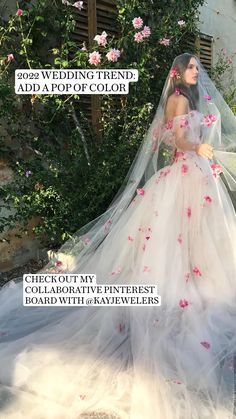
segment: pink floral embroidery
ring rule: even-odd
[[[174,93],[174,95],[178,95],[176,96],[180,95],[181,91],[179,87],[178,89],[176,86]]]
[[[182,164],[181,169],[182,174],[183,173],[187,173],[188,171],[188,165],[184,164]]]
[[[111,275],[116,275],[120,273],[121,273],[122,269],[121,267],[118,267],[115,271],[111,272]]]
[[[147,236],[145,237],[147,241],[148,240],[150,239],[150,236]]]
[[[189,302],[185,299],[181,299],[179,302],[179,306],[182,308],[184,308],[188,306],[189,304]]]
[[[173,380],[173,383],[178,384],[182,384],[182,382],[177,380]]]
[[[172,129],[173,127],[173,120],[168,121],[165,125],[166,129]]]
[[[134,237],[129,235],[128,238],[129,241],[134,241]]]
[[[186,153],[182,151],[177,151],[176,149],[175,156],[176,159],[180,157],[183,157],[184,161],[186,158]]]
[[[152,149],[151,147],[152,151],[153,152],[157,151],[158,147],[156,140],[154,142],[152,139]]]
[[[202,274],[198,267],[195,266],[192,270],[194,274],[196,274],[198,276],[202,276]]]
[[[86,395],[85,394],[81,394],[80,396],[79,394],[80,399],[84,400],[86,397]]]
[[[207,93],[205,96],[204,94],[204,99],[207,101],[209,101],[213,98],[209,95]]]
[[[58,267],[62,266],[62,262],[60,261],[56,261],[55,264],[56,267]]]
[[[121,334],[125,329],[125,324],[121,323],[118,325],[118,330]]]
[[[85,244],[89,244],[91,242],[90,238],[87,237],[85,238],[84,239]]]
[[[213,176],[217,178],[217,176],[218,178],[221,172],[222,174],[222,166],[218,164],[212,164],[211,167],[213,174]]]
[[[188,282],[190,277],[190,272],[189,272],[185,274],[185,281]]]
[[[177,69],[178,68],[174,67],[170,70],[170,77],[172,78],[177,76]]]
[[[210,343],[206,341],[201,341],[203,342],[200,342],[202,346],[206,348],[207,349],[211,348],[210,347]]]
[[[182,243],[183,240],[182,239],[182,234],[179,234],[177,240],[181,245]]]
[[[212,114],[207,114],[209,115],[204,116],[203,120],[203,124],[207,126],[211,126],[213,123],[217,121],[217,117],[216,116]]]
[[[144,266],[143,272],[150,272],[151,270],[148,266]]]
[[[108,219],[104,225],[105,229],[105,230],[109,229],[110,225],[112,224],[112,220],[110,219],[109,220]]]
[[[211,197],[207,195],[208,196],[204,196],[204,200],[209,203],[213,202],[212,201],[212,198]]]
[[[188,218],[190,218],[192,214],[192,212],[191,207],[188,207],[187,210],[187,214]]]
[[[180,124],[180,128],[188,127],[189,123],[187,119],[186,118],[182,118]]]
[[[144,188],[138,188],[137,190],[137,194],[142,196],[146,193],[145,192]]]

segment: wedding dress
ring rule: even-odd
[[[120,194],[113,209],[124,207],[117,219],[110,218],[95,231],[96,223],[90,224],[81,240],[66,244],[55,262],[47,265],[42,272],[96,273],[97,283],[116,284],[157,284],[162,305],[137,306],[43,307],[23,307],[22,302],[22,281],[12,281],[0,291],[0,419],[73,419],[94,417],[132,419],[223,419],[236,418],[234,407],[234,356],[236,344],[236,216],[230,197],[219,173],[219,165],[198,155],[193,151],[183,151],[175,145],[176,127],[182,127],[189,142],[198,143],[203,141],[206,116],[198,110],[192,110],[158,126],[158,135],[151,136],[152,161],[159,145],[155,141],[158,136],[170,152],[167,163],[157,170],[142,184],[130,182],[136,193],[124,205],[124,194]],[[223,153],[219,152],[223,168],[233,177]],[[150,129],[156,129],[156,120]]]

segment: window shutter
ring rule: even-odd
[[[118,39],[119,35],[119,29],[117,21],[117,17],[118,11],[116,5],[116,0],[85,0],[83,3],[83,7],[81,10],[75,9],[75,13],[74,18],[76,22],[74,32],[72,35],[72,39],[77,42],[79,47],[82,47],[83,42],[90,46],[94,42],[93,40],[96,34],[100,34],[105,30],[109,38],[113,36]],[[95,133],[100,137],[99,132],[100,127],[99,122],[101,115],[101,95],[80,95],[80,108],[86,115],[86,116],[91,122]]]

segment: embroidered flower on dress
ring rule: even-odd
[[[111,272],[110,276],[111,274],[113,276],[118,274],[121,273],[122,269],[121,267],[118,267],[115,271]]]
[[[137,190],[137,194],[142,196],[146,193],[145,192],[144,188],[138,188]]]
[[[55,264],[56,267],[58,267],[62,266],[62,262],[60,261],[56,261]]]
[[[106,221],[104,225],[105,230],[109,229],[110,225],[112,224],[112,220],[110,219]]]
[[[118,328],[118,330],[121,334],[125,329],[125,324],[123,323],[119,323]]]
[[[186,308],[189,304],[189,302],[185,299],[181,299],[179,302],[179,306],[182,308]]]
[[[185,281],[188,282],[190,277],[190,272],[187,272],[185,275]]]
[[[147,266],[145,264],[143,271],[143,272],[147,272],[147,273],[151,271],[151,269]]]
[[[212,198],[211,197],[207,195],[208,196],[204,196],[204,200],[208,203],[211,203],[212,202]]]
[[[181,118],[180,127],[181,128],[188,127],[189,125],[189,123],[187,119],[185,118]]]
[[[168,131],[169,130],[173,128],[173,120],[169,120],[165,125],[165,127]]]
[[[85,394],[82,394],[78,396],[81,398],[79,399],[83,400],[87,397],[86,396]]]
[[[130,241],[134,241],[134,237],[130,235],[128,237],[129,242]]]
[[[213,176],[217,178],[219,177],[220,173],[222,173],[222,166],[218,164],[211,164],[211,168],[213,173]]]
[[[180,96],[181,91],[179,87],[178,89],[177,86],[174,91],[174,95],[178,96],[179,94]]]
[[[187,173],[188,171],[188,165],[186,164],[182,164],[181,168],[181,172],[183,173]]]
[[[205,96],[204,94],[204,99],[207,101],[209,101],[213,98],[209,95],[207,93]]]
[[[210,343],[206,341],[201,341],[203,342],[200,342],[202,346],[206,348],[207,349],[211,348],[210,347]]]
[[[182,243],[183,240],[182,239],[182,234],[179,234],[177,240],[181,245]]]
[[[202,276],[201,272],[198,267],[195,266],[192,270],[192,272],[198,276]]]
[[[203,120],[203,124],[207,126],[211,126],[213,123],[217,121],[217,117],[215,115],[211,114],[204,116]]]
[[[187,210],[187,214],[188,218],[190,218],[192,214],[192,212],[191,207],[188,207]]]

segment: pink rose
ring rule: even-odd
[[[134,39],[137,43],[138,43],[143,41],[143,37],[142,32],[137,32],[136,34],[135,32]]]
[[[11,54],[8,54],[7,57],[7,61],[9,62],[13,60],[14,60],[14,56],[11,52]]]
[[[164,46],[169,46],[170,42],[170,39],[165,38],[161,38],[159,41],[159,44],[166,45]]]
[[[141,33],[142,33],[143,37],[146,38],[150,36],[151,32],[151,30],[149,26],[144,26],[144,28]]]
[[[22,16],[23,12],[23,10],[19,8],[18,10],[17,8],[16,15],[18,16]]]
[[[105,46],[107,43],[107,34],[104,30],[101,35],[96,35],[94,38],[95,41],[97,41],[98,45]]]
[[[117,60],[120,56],[120,51],[117,49],[111,49],[106,55],[106,56],[108,60],[108,61],[117,62]]]
[[[170,77],[172,78],[177,76],[177,69],[178,68],[174,67],[170,70]]]
[[[83,7],[83,1],[79,1],[75,2],[72,6],[78,9],[79,10],[81,10]]]
[[[89,63],[93,65],[98,65],[101,61],[101,56],[99,52],[95,51],[89,54]]]
[[[134,28],[139,29],[143,26],[143,21],[141,17],[137,17],[132,20],[132,21]]]
[[[181,91],[179,87],[178,89],[176,86],[174,93],[176,95],[180,95]]]

